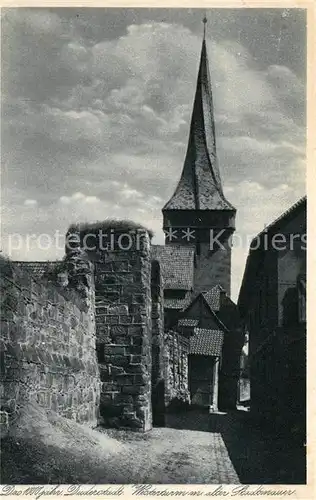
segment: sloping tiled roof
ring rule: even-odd
[[[178,326],[181,327],[195,327],[197,326],[199,321],[196,319],[187,318],[183,318],[178,320]]]
[[[46,272],[51,271],[55,268],[54,267],[59,263],[56,261],[13,261],[15,265],[19,268],[23,270],[27,270],[34,278],[41,278]]]
[[[271,223],[264,228],[261,232],[254,237],[251,243],[251,245],[253,244],[265,234],[269,232],[275,228],[281,223],[285,222],[286,219],[293,214],[301,207],[305,204],[305,208],[306,207],[307,197],[305,196],[301,198],[287,210],[284,212],[276,219]]]
[[[162,210],[235,210],[233,206],[227,201],[223,193],[218,165],[216,148],[214,114],[211,85],[207,58],[206,41],[203,39],[199,70],[190,128],[189,141],[186,156],[182,173],[179,183],[173,195]]]
[[[164,301],[164,308],[169,309],[177,309],[181,310],[187,306],[190,300],[190,298],[186,298],[188,297],[180,299],[176,298],[165,298]]]
[[[224,290],[220,285],[216,285],[210,290],[206,292],[203,292],[202,294],[210,308],[214,311],[219,311],[220,309],[220,295]]]
[[[193,288],[194,266],[194,247],[188,247],[177,245],[168,245],[164,246],[160,245],[152,245],[152,259],[156,259],[160,262],[161,270],[165,289],[173,289],[190,290]]]
[[[198,319],[184,318],[178,320],[178,327],[195,327],[198,325],[199,321]]]
[[[190,354],[195,354],[215,356],[220,356],[222,352],[222,348],[224,339],[224,332],[220,330],[211,330],[205,329],[195,328],[195,333],[190,339]]]

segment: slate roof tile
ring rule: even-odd
[[[220,310],[220,293],[224,291],[222,287],[220,285],[216,285],[210,290],[206,292],[203,292],[202,294],[210,308],[215,312]]]
[[[190,300],[190,298],[186,298],[188,297],[180,299],[174,298],[165,298],[164,301],[164,308],[169,309],[177,309],[181,310],[187,306]]]
[[[223,343],[224,339],[224,332],[220,330],[211,330],[205,329],[195,328],[195,333],[190,339],[190,354],[216,356],[220,356],[222,352]]]
[[[181,318],[183,319],[179,319],[178,324],[179,327],[195,327],[197,326],[199,321],[197,319],[185,318]]]
[[[179,245],[152,245],[152,259],[157,259],[160,263],[163,279],[165,289],[191,290],[193,288],[194,266],[194,258],[195,252],[194,247],[186,247]]]

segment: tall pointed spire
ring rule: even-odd
[[[182,174],[178,185],[173,195],[164,207],[164,210],[188,210],[192,209],[203,210],[217,210],[219,209],[234,210],[234,207],[225,199],[222,188],[216,153],[215,126],[214,122],[212,93],[210,79],[208,64],[205,34],[207,20],[205,16],[203,20],[204,26],[204,32],[196,90],[190,128],[188,146]]]
[[[206,36],[206,29],[207,19],[206,14],[203,19],[204,28],[203,29],[203,40],[205,40]]]

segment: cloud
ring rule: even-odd
[[[256,181],[244,180],[233,186],[228,186],[229,199],[235,207],[238,207],[236,221],[236,230],[232,255],[232,273],[234,277],[232,281],[232,293],[233,297],[237,297],[249,249],[250,242],[264,227],[272,222],[295,203],[304,194],[304,190],[287,182],[282,183],[268,188]]]
[[[100,201],[99,197],[93,196],[87,196],[80,192],[76,192],[70,196],[61,196],[59,199],[59,203],[66,205],[68,205],[75,202],[78,202],[86,204],[90,204],[99,203]]]
[[[285,66],[275,65],[270,65],[267,70],[267,81],[271,84],[276,96],[278,100],[286,111],[289,114],[304,125],[305,123],[305,113],[301,111],[305,109],[305,88],[302,81],[295,75],[295,73]]]
[[[30,206],[30,207],[38,205],[37,204],[37,200],[31,199],[26,199],[24,202],[24,206]]]

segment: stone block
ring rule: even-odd
[[[112,380],[112,377],[110,372],[109,367],[106,367],[100,366],[99,371],[100,369],[100,380],[103,382],[107,382]]]
[[[125,336],[128,334],[128,330],[127,326],[121,325],[115,325],[111,327],[111,335],[112,337],[121,336]]]
[[[108,382],[103,382],[101,391],[102,390],[101,394],[115,391],[119,390],[119,383],[116,381],[110,381]]]
[[[134,324],[146,324],[147,319],[146,314],[142,314],[139,313],[131,315],[133,325]]]
[[[139,336],[133,336],[135,335],[131,336],[130,337],[131,345],[134,346],[138,347],[142,347],[144,342],[144,338]]]
[[[122,387],[122,392],[125,394],[137,395],[144,394],[147,390],[147,388],[143,385],[129,385],[131,386],[126,386]]]
[[[96,332],[96,337],[98,340],[98,342],[109,342],[109,325],[105,325],[101,324],[103,325],[97,325]]]
[[[112,378],[117,376],[115,375],[124,374],[124,368],[120,366],[116,366],[110,365],[109,370]]]
[[[129,375],[131,374],[122,373],[124,374],[119,374],[115,376],[115,378],[117,382],[120,386],[132,385],[134,383],[133,376]]]
[[[130,355],[130,362],[133,363],[142,363],[143,359],[144,359],[142,355],[135,354],[131,354],[133,355]]]
[[[4,434],[8,431],[9,427],[9,415],[7,411],[0,411],[0,425],[1,435],[4,436]]]
[[[128,354],[133,355],[142,355],[142,346],[140,345],[135,345],[131,344],[127,350]]]
[[[133,382],[132,383],[136,385],[145,385],[148,383],[149,379],[149,377],[144,374],[135,374],[137,375],[133,375],[132,378]]]
[[[119,302],[120,298],[120,292],[116,291],[114,292],[104,292],[103,297],[104,301],[105,301],[110,304]]]
[[[108,307],[104,307],[104,305],[100,306],[99,307],[97,303],[95,308],[96,310],[96,314],[99,315],[106,315],[108,312]]]
[[[112,396],[113,393],[109,392],[110,393],[101,393],[100,398],[100,404],[107,405],[112,404],[113,397]]]
[[[104,349],[105,355],[109,354],[110,355],[116,355],[116,354],[125,356],[126,354],[126,347],[122,345],[108,344],[109,345],[105,345]]]
[[[99,269],[102,273],[102,271],[106,271],[113,272],[114,270],[113,262],[109,260],[101,263],[97,263],[95,267],[96,269],[96,274]]]
[[[129,313],[128,306],[124,304],[120,304],[118,305],[112,305],[108,306],[107,314],[110,315],[128,315]]]
[[[133,403],[133,396],[129,394],[119,393],[115,393],[113,397],[113,400],[114,404],[121,404],[132,405]]]
[[[18,360],[22,359],[23,353],[21,346],[18,344],[15,345],[11,344],[7,344],[7,355],[8,355]],[[32,355],[34,355],[34,351],[33,349]],[[36,359],[37,361],[37,357],[36,355]]]
[[[107,317],[104,315],[102,315],[96,314],[95,321],[96,321],[96,325],[99,326],[99,325],[102,326],[107,322]]]
[[[124,418],[121,420],[123,425],[124,426],[125,426],[137,429],[142,429],[143,427],[143,422],[138,418],[136,416],[135,412],[129,412],[124,414]]]
[[[112,339],[115,340],[116,344],[119,345],[124,345],[125,347],[126,343],[126,335],[122,336],[116,336]]]
[[[137,395],[134,400],[135,406],[138,407],[142,407],[146,404],[147,406],[149,403],[150,397],[148,393],[144,393],[144,394]]]
[[[146,368],[143,364],[139,363],[130,363],[127,369],[128,373],[136,374],[140,374],[146,372],[147,369]]]
[[[131,304],[129,310],[130,310],[130,314],[135,315],[139,314],[144,315],[146,315],[146,305],[145,303],[143,304]]]
[[[109,273],[111,274],[106,274],[98,275],[98,283],[101,283],[105,285],[111,284],[109,285],[115,284],[119,283],[118,282],[116,273]]]
[[[104,420],[107,425],[111,426],[112,423],[115,427],[117,427],[121,426],[119,424],[120,420],[116,419],[122,415],[122,413],[123,407],[119,405],[115,405],[106,403],[100,405],[100,414],[101,416]]]
[[[111,326],[112,325],[118,325],[119,323],[119,316],[115,315],[111,316],[107,316],[106,319],[107,324]]]
[[[120,315],[119,318],[119,323],[124,325],[129,324],[132,322],[132,319],[130,315]]]
[[[142,337],[146,332],[145,326],[141,324],[136,324],[138,325],[132,325],[128,327],[128,334],[129,336],[138,337]]]

